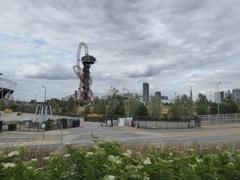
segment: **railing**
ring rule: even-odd
[[[226,125],[227,124],[231,124],[240,123],[240,113],[234,113],[230,114],[221,114],[217,115],[219,114],[211,115],[201,115],[197,117],[199,117],[201,122],[201,126],[212,125],[217,125],[222,124]]]

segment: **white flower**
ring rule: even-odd
[[[27,168],[28,170],[32,170],[34,168],[32,166],[28,166]]]
[[[169,156],[172,156],[173,155],[172,152],[169,152]]]
[[[144,176],[143,179],[144,180],[148,180],[151,179],[147,176]]]
[[[44,157],[43,160],[49,160],[51,158],[49,157]]]
[[[188,164],[190,168],[191,167],[194,171],[197,166],[198,165],[193,164],[189,164],[191,163]]]
[[[93,155],[95,153],[91,152],[87,152],[85,157],[88,157]]]
[[[19,154],[19,152],[17,151],[13,151],[9,153],[8,156],[9,157],[18,156]]]
[[[143,164],[145,165],[152,164],[152,163],[149,157],[148,156],[145,160],[144,158]]]
[[[104,177],[104,180],[115,180],[115,176],[112,175],[108,175]]]
[[[32,162],[37,162],[37,159],[31,159]]]
[[[139,170],[143,168],[143,166],[139,165],[135,168],[137,168]]]
[[[187,151],[192,152],[196,151],[192,148],[188,148],[190,149],[187,149]]]
[[[203,159],[200,159],[196,157],[195,160],[199,163],[203,162]]]
[[[16,164],[14,163],[2,163],[2,164],[4,168],[5,169],[12,168],[16,166]]]
[[[119,164],[121,163],[121,159],[117,156],[116,157],[112,155],[110,155],[109,158],[110,161],[114,163]]]
[[[64,156],[65,158],[70,157],[70,154],[65,154]]]
[[[132,155],[132,151],[129,149],[128,149],[122,154],[125,156],[130,157]]]

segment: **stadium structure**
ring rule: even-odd
[[[17,83],[13,81],[6,78],[4,78],[2,73],[0,73],[0,99],[9,100],[12,96],[13,92],[15,91],[15,86],[16,88]]]

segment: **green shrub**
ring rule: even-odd
[[[92,135],[96,143],[89,148],[74,148],[70,145],[66,145],[64,154],[60,152],[54,152],[48,157],[44,157],[44,162],[40,168],[36,159],[28,160],[24,159],[25,147],[19,147],[14,151],[8,154],[0,153],[0,179],[23,180],[36,180],[40,179],[49,180],[56,180],[63,179],[68,180],[81,179],[98,180],[96,179],[105,180],[119,179],[122,180],[126,179],[139,180],[155,179],[159,180],[164,179],[177,179],[181,180],[194,179],[198,180],[205,179],[222,179],[240,179],[240,150],[232,153],[218,149],[216,153],[209,153],[206,149],[201,153],[197,153],[191,149],[178,152],[173,150],[162,152],[160,148],[156,147],[153,148],[145,154],[143,154],[126,149],[117,141],[108,140],[100,141],[96,136]]]

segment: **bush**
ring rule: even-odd
[[[30,180],[44,179],[49,180],[70,179],[89,179],[93,180],[98,179],[104,180],[121,179],[140,179],[138,180],[157,179],[216,179],[240,179],[240,151],[232,153],[218,149],[216,153],[212,154],[205,150],[201,153],[196,153],[194,150],[190,149],[178,152],[173,150],[162,152],[160,148],[155,147],[143,154],[132,151],[124,148],[119,142],[110,140],[99,141],[97,137],[93,136],[95,143],[97,143],[88,148],[74,148],[70,145],[66,145],[65,150],[65,154],[56,151],[51,154],[50,157],[45,157],[44,162],[40,168],[36,159],[27,160],[23,157],[26,150],[24,147],[18,147],[17,150],[7,154],[0,153],[0,179],[9,179],[13,180],[18,179]]]

